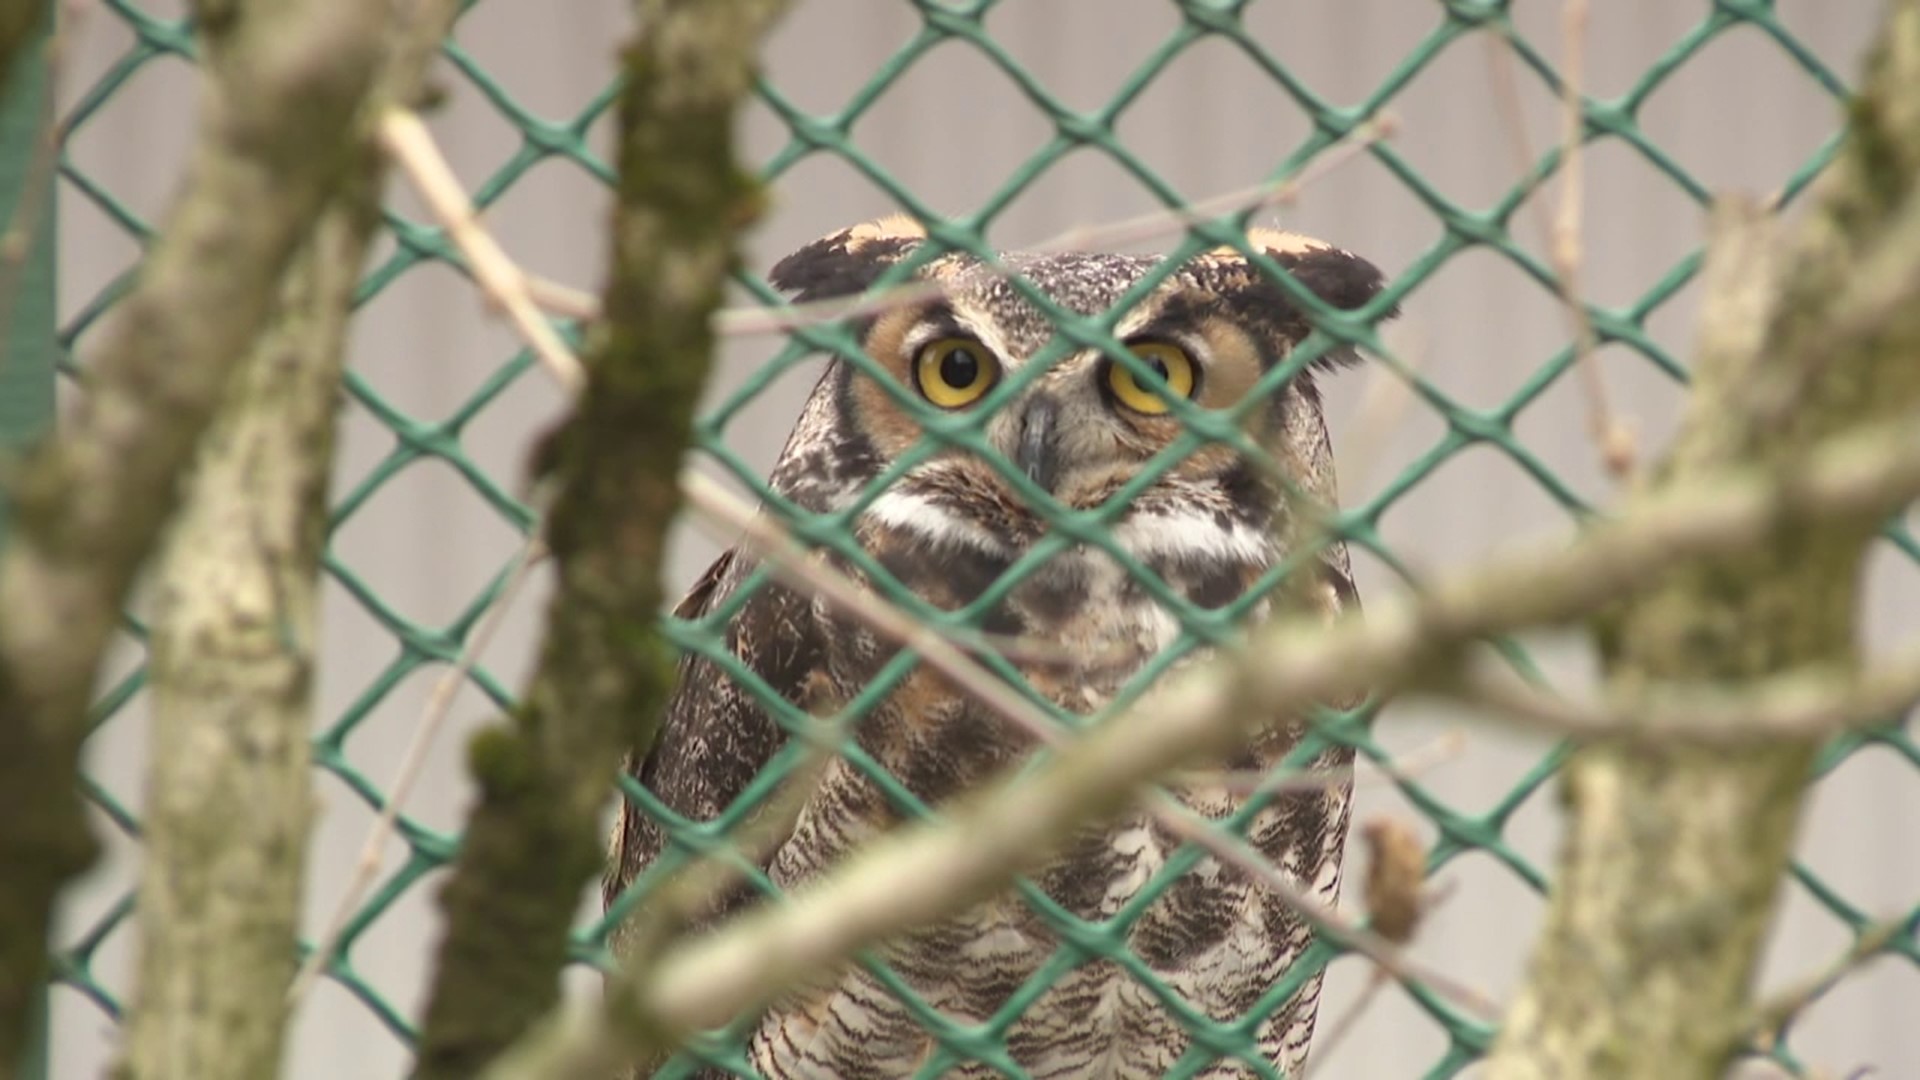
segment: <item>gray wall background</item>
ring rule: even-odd
[[[1656,93],[1641,116],[1646,131],[1709,187],[1771,191],[1835,129],[1839,110],[1768,38],[1746,27],[1718,40]],[[913,67],[853,130],[856,143],[934,208],[968,213],[1052,133],[1012,84],[966,44],[946,43]],[[1190,48],[1123,117],[1119,135],[1186,196],[1201,197],[1255,184],[1310,130],[1306,117],[1225,41]],[[408,618],[444,624],[515,550],[517,538],[448,468],[428,463],[402,473],[337,535],[337,553]],[[1412,297],[1389,338],[1447,392],[1474,406],[1503,401],[1568,335],[1555,299],[1491,252],[1460,255]],[[416,269],[366,307],[353,338],[353,366],[397,406],[428,421],[448,414],[516,347],[512,337],[450,269]],[[1920,775],[1885,751],[1866,751],[1820,785],[1800,846],[1807,861],[1867,912],[1902,911],[1920,897]],[[526,106],[549,119],[570,116],[604,85],[627,21],[615,0],[487,1],[460,23],[457,39]],[[1568,531],[1566,515],[1500,453],[1474,449],[1445,466],[1385,516],[1385,539],[1421,572],[1437,572]],[[1075,108],[1096,107],[1178,23],[1164,0],[1004,0],[987,26],[1042,83]],[[1450,46],[1391,105],[1403,124],[1393,144],[1450,198],[1473,209],[1489,204],[1518,174],[1490,91],[1488,46],[1473,38]],[[1360,100],[1441,20],[1441,5],[1400,0],[1263,0],[1247,10],[1249,30],[1316,91],[1340,105]],[[1702,211],[1628,148],[1609,141],[1588,152],[1587,281],[1593,299],[1619,305],[1639,295],[1700,239]],[[157,217],[177,179],[192,125],[192,69],[169,58],[147,65],[73,145],[73,160],[139,211]],[[905,0],[799,0],[765,52],[768,76],[806,110],[835,110],[920,24]],[[1415,956],[1498,999],[1514,988],[1542,901],[1489,857],[1468,856],[1440,875],[1450,894],[1414,948]],[[1811,1011],[1795,1037],[1803,1057],[1838,1077],[1870,1064],[1884,1077],[1920,1072],[1920,971],[1883,960],[1849,979]],[[605,192],[574,165],[541,165],[487,216],[506,248],[535,272],[591,289],[602,268]],[[1276,220],[1402,269],[1439,236],[1437,221],[1377,162],[1360,158],[1310,188]],[[1500,796],[1547,748],[1442,709],[1392,706],[1378,729],[1388,747],[1416,753],[1451,732],[1458,745],[1420,777],[1453,806],[1476,811]],[[1005,248],[1157,207],[1152,197],[1101,153],[1081,150],[1049,172],[997,221],[990,238]],[[815,156],[783,176],[749,254],[758,269],[812,237],[895,208],[846,164]],[[330,982],[314,993],[294,1026],[294,1077],[400,1076],[405,1051],[362,1004]],[[1347,374],[1332,388],[1330,412],[1349,502],[1377,490],[1441,436],[1442,422],[1416,403],[1379,428],[1356,422],[1371,368]],[[1706,15],[1707,5],[1664,0],[1595,3],[1588,48],[1590,92],[1611,98]],[[1324,1079],[1420,1076],[1444,1050],[1445,1038],[1397,989],[1388,988],[1316,1074]],[[438,927],[434,879],[411,891],[358,945],[357,966],[393,1003],[417,1008]],[[320,708],[334,718],[393,656],[393,643],[339,586],[329,584]],[[1613,499],[1583,428],[1584,391],[1567,378],[1522,417],[1520,437],[1584,495],[1604,506]],[[472,86],[443,62],[448,101],[432,123],[462,180],[476,186],[518,147],[517,135]],[[63,304],[70,314],[137,255],[135,244],[70,189],[60,205]],[[516,484],[529,440],[557,415],[560,395],[536,373],[520,381],[468,432],[466,449],[495,476]],[[321,778],[307,925],[316,931],[338,899],[373,816],[341,783]],[[1655,453],[1681,408],[1681,391],[1638,355],[1614,346],[1597,354],[1615,406]],[[434,827],[456,828],[468,799],[460,748],[488,706],[466,690],[407,811]],[[1782,20],[1849,79],[1880,5],[1862,0],[1781,0]],[[1824,964],[1848,943],[1842,926],[1791,885],[1765,972],[1775,986]],[[115,1029],[93,1003],[65,988],[54,994],[54,1075],[96,1077],[114,1053]],[[411,677],[348,742],[352,760],[385,785],[437,673]],[[1920,610],[1920,570],[1893,556],[1876,562],[1864,631],[1876,649],[1911,636]],[[90,744],[89,769],[110,789],[138,805],[146,736],[144,703],[136,702]],[[113,13],[81,1],[62,80],[71,103],[132,41]],[[759,466],[770,463],[813,375],[781,381],[731,429],[736,448]],[[120,839],[67,905],[64,934],[77,935],[136,881],[138,848]],[[390,450],[392,438],[358,405],[347,407],[336,489],[344,492]],[[512,686],[525,674],[542,604],[524,598],[484,660]],[[1558,821],[1553,789],[1540,791],[1511,824],[1511,842],[1539,865],[1551,867]],[[1531,76],[1520,75],[1527,139],[1538,152],[1555,138],[1554,103]],[[1685,355],[1699,291],[1691,286],[1651,321],[1657,339]],[[1581,643],[1545,637],[1537,652],[1566,687],[1588,681],[1591,665]],[[1516,0],[1515,15],[1543,53],[1559,57],[1558,4]],[[709,537],[684,529],[667,575],[680,588],[719,550]],[[716,396],[776,350],[771,338],[729,342]],[[756,103],[741,141],[750,159],[765,160],[784,143],[782,124]],[[1349,960],[1334,966],[1322,1021],[1345,1014],[1368,971]],[[118,992],[130,990],[131,926],[106,944],[99,971]],[[1359,814],[1413,813],[1382,778],[1361,777]],[[1364,555],[1357,567],[1364,595],[1394,592],[1398,578]],[[397,184],[394,205],[418,217],[419,204]],[[179,0],[149,0],[145,10],[177,15]],[[1544,241],[1528,224],[1519,235],[1536,252]]]

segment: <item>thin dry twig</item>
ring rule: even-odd
[[[319,938],[290,985],[287,995],[289,1011],[296,1009],[332,961],[345,927],[385,865],[384,846],[393,835],[407,800],[424,769],[427,755],[448,717],[453,700],[466,683],[535,568],[548,555],[543,539],[537,533],[524,544],[510,563],[502,586],[480,617],[456,659],[433,687],[390,784],[380,813],[368,830],[352,875]]]
[[[1897,940],[1920,931],[1920,924],[1911,912],[1905,915],[1876,922],[1862,929],[1848,949],[1821,970],[1761,1003],[1756,1009],[1751,1038],[1762,1051],[1771,1049],[1786,1028],[1801,1012],[1815,1003],[1855,969],[1886,953],[1887,947]]]
[[[1585,123],[1582,91],[1588,10],[1586,0],[1568,0],[1563,8],[1563,60],[1561,104],[1561,164],[1557,205],[1551,210],[1543,199],[1528,200],[1535,227],[1546,243],[1563,310],[1574,341],[1575,365],[1584,386],[1588,431],[1609,475],[1622,481],[1633,472],[1636,450],[1631,429],[1616,417],[1596,354],[1598,340],[1582,296],[1584,161]],[[1494,100],[1507,133],[1517,172],[1524,176],[1536,161],[1527,136],[1510,39],[1500,33],[1490,33],[1486,40]]]
[[[497,304],[544,365],[570,393],[578,393],[584,382],[583,367],[537,306],[526,275],[480,223],[475,209],[419,115],[407,109],[389,109],[380,120],[377,131],[382,149],[404,170],[463,256],[483,294]]]
[[[1735,746],[1832,734],[1884,722],[1920,702],[1920,648],[1911,648],[1862,672],[1839,675],[1788,674],[1750,682],[1735,692],[1720,686],[1665,688],[1657,698],[1585,704],[1541,690],[1505,673],[1469,665],[1419,689],[1489,709],[1491,720],[1516,722],[1530,730],[1582,740],[1614,738]]]
[[[859,298],[838,298],[802,304],[771,307],[760,306],[719,310],[713,316],[714,332],[723,336],[748,336],[784,333],[797,329],[875,313],[938,296],[942,288],[935,282],[912,282]],[[541,308],[561,316],[589,321],[600,316],[599,297],[568,285],[532,275],[525,276],[529,295]]]
[[[1147,804],[1156,821],[1180,837],[1260,881],[1323,936],[1363,956],[1400,982],[1419,984],[1489,1022],[1498,1018],[1499,1007],[1483,994],[1407,956],[1401,942],[1393,941],[1326,904],[1300,887],[1298,882],[1238,837],[1218,830],[1212,823],[1174,801],[1163,789],[1150,789]]]

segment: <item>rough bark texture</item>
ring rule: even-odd
[[[310,818],[310,715],[318,582],[346,326],[353,293],[378,216],[382,163],[363,127],[358,155],[289,268],[270,324],[239,371],[202,446],[184,503],[164,542],[155,570],[151,671],[155,721],[138,911],[141,946],[138,985],[123,1076],[154,1080],[255,1080],[279,1073]],[[453,14],[454,0],[435,0],[396,11],[381,37],[393,44],[370,104],[409,103]]]
[[[750,88],[758,42],[784,0],[636,0],[640,35],[625,56],[613,262],[587,364],[587,385],[574,415],[546,443],[535,466],[555,492],[546,530],[559,575],[537,671],[512,722],[476,737],[469,758],[480,789],[453,879],[442,898],[448,921],[424,1022],[419,1077],[469,1078],[555,1004],[573,911],[603,865],[599,819],[624,752],[649,744],[671,684],[671,656],[656,631],[665,532],[678,506],[677,471],[714,347],[709,322],[736,256],[735,237],[757,214],[761,192],[733,159],[733,116]]]
[[[74,783],[92,680],[130,584],[177,501],[177,486],[229,380],[267,318],[283,271],[349,159],[354,117],[367,91],[382,44],[382,0],[224,1],[200,9],[210,78],[201,105],[202,129],[181,197],[106,338],[89,363],[88,390],[60,433],[14,478],[12,531],[0,564],[0,867],[0,1041],[0,1077],[10,1074],[31,1000],[43,977],[50,910],[60,886],[90,862],[94,851]]]
[[[1644,741],[1595,745],[1569,761],[1564,788],[1572,818],[1543,936],[1488,1071],[1495,1080],[1719,1076],[1742,1043],[1753,976],[1789,854],[1816,742],[1802,738],[1720,750]],[[1920,3],[1895,2],[1852,112],[1849,141],[1825,182],[1817,208],[1788,240],[1754,207],[1726,206],[1717,215],[1693,402],[1679,441],[1649,483],[1655,491],[1735,467],[1789,470],[1819,441],[1848,428],[1914,413],[1920,392],[1920,208]],[[1732,684],[1782,672],[1845,673],[1856,663],[1854,636],[1863,555],[1881,519],[1843,513],[1783,530],[1748,554],[1682,566],[1658,587],[1603,617],[1598,629],[1609,681],[1619,698],[1657,703],[1684,688]]]

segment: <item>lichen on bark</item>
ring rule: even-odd
[[[544,526],[558,573],[537,668],[519,706],[505,723],[474,740],[468,759],[481,789],[443,905],[447,921],[423,1027],[417,1076],[431,1080],[474,1075],[556,1003],[572,914],[603,864],[599,820],[624,753],[649,744],[671,685],[671,654],[656,630],[666,530],[679,505],[677,476],[714,346],[710,322],[736,258],[736,237],[758,214],[761,190],[734,159],[734,114],[750,89],[760,35],[784,6],[783,0],[635,0],[639,35],[626,51],[618,123],[620,179],[612,223],[612,265],[602,297],[603,320],[589,335],[586,386],[572,416],[541,446],[535,469],[554,496]]]
[[[142,837],[145,847],[138,903],[139,967],[121,1076],[140,1079],[252,1080],[279,1072],[282,1052],[312,809],[309,753],[319,578],[348,317],[370,239],[378,223],[383,164],[368,125],[384,105],[410,103],[454,12],[455,0],[431,0],[394,13],[378,36],[388,49],[357,134],[354,157],[285,274],[271,320],[242,365],[203,443],[179,514],[169,530],[153,571],[150,674],[155,729]]]
[[[1571,757],[1562,782],[1571,819],[1544,931],[1488,1069],[1491,1080],[1719,1076],[1745,1040],[1756,963],[1784,876],[1817,742],[1810,738],[1761,740],[1731,749],[1662,742],[1655,737],[1590,745]],[[1645,485],[1644,497],[1729,470],[1789,471],[1816,445],[1842,431],[1916,413],[1920,400],[1920,197],[1920,3],[1892,3],[1838,155],[1806,220],[1789,230],[1754,203],[1726,202],[1717,211],[1706,275],[1706,302],[1690,407],[1675,445]],[[1680,693],[1790,672],[1844,674],[1853,671],[1862,560],[1881,522],[1867,515],[1836,515],[1772,531],[1766,542],[1739,556],[1686,564],[1602,616],[1595,625],[1611,695],[1623,702],[1662,703]]]
[[[238,366],[267,320],[284,270],[351,161],[354,126],[383,49],[380,0],[263,3],[228,0],[202,18],[206,80],[199,136],[182,186],[129,294],[118,304],[97,348],[84,358],[85,390],[58,430],[8,479],[12,513],[6,547],[0,554],[0,867],[0,1041],[0,1077],[12,1070],[30,1009],[44,981],[49,917],[59,889],[91,861],[93,849],[78,796],[77,771],[93,678],[120,617],[127,592],[173,510],[199,441]]]

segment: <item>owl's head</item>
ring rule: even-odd
[[[967,413],[995,405],[978,430],[1016,472],[1068,507],[1085,509],[1105,503],[1185,429],[1174,401],[1237,414],[1243,431],[1311,494],[1332,499],[1331,465],[1312,372],[1353,360],[1351,349],[1335,348],[1277,389],[1261,380],[1309,334],[1309,323],[1283,290],[1236,251],[1224,248],[1187,261],[1120,316],[1111,333],[1141,363],[1133,366],[1096,347],[1042,351],[1055,336],[1055,324],[1014,286],[1014,274],[1068,312],[1102,316],[1162,261],[1158,257],[1084,253],[1004,253],[995,267],[967,254],[945,254],[915,271],[928,288],[857,323],[858,339],[891,386],[840,360],[828,368],[795,441],[774,481],[805,506],[833,509],[923,438],[925,413]],[[1038,526],[1004,471],[963,448],[947,447],[909,471],[872,512],[913,517],[922,527],[939,518],[985,530],[976,540],[1010,542]],[[801,249],[773,267],[771,282],[805,302],[859,293],[927,239],[912,220],[892,217],[842,230]],[[1129,500],[1132,513],[1176,506],[1230,513],[1261,525],[1272,510],[1270,486],[1232,446],[1210,442],[1179,461]],[[1339,309],[1357,309],[1378,294],[1383,276],[1367,261],[1324,243],[1289,233],[1257,230],[1248,239],[1314,294]],[[1265,401],[1242,409],[1256,391]]]

